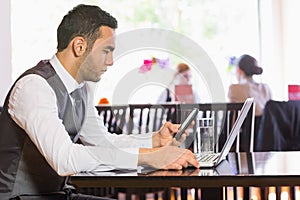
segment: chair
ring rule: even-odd
[[[266,103],[262,117],[260,126],[257,137],[257,142],[255,146],[255,151],[299,151],[300,149],[300,101],[296,100],[292,101],[277,101],[271,100]],[[293,200],[295,199],[295,187],[289,187],[290,191],[290,199]],[[276,191],[276,198],[279,199],[280,198],[281,188],[277,186]]]
[[[300,150],[300,114],[300,101],[279,101],[269,100],[266,104],[262,118],[257,138],[256,151],[296,151]]]
[[[99,106],[96,106],[99,116],[103,117],[103,121],[105,126],[107,127],[109,132],[112,133],[121,134],[125,131],[126,132],[125,128],[124,130],[126,123],[128,110],[128,106],[126,105],[118,105],[110,106],[103,105]]]
[[[136,133],[146,133],[156,131],[167,121],[171,122],[176,123],[177,119],[176,113],[177,105],[175,104],[160,104],[162,105],[154,104],[156,105],[150,104],[131,104],[130,106],[129,104],[130,110],[128,125],[128,130],[129,134]]]

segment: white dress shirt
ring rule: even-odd
[[[94,95],[95,83],[87,82],[86,86],[88,93],[88,104],[85,119],[80,134],[80,138],[84,145],[72,143],[70,137],[66,131],[61,119],[58,118],[58,111],[55,93],[45,79],[38,75],[30,74],[20,79],[16,84],[11,93],[9,101],[9,113],[14,121],[22,128],[23,128],[41,153],[46,159],[51,166],[58,174],[63,176],[85,171],[91,171],[95,170],[100,171],[124,168],[129,169],[136,169],[138,160],[138,149],[141,147],[152,148],[152,134],[134,135],[118,135],[109,133],[103,123],[103,120],[99,116],[93,102]],[[69,94],[78,87],[82,87],[84,84],[79,85],[65,69],[60,63],[56,56],[49,61],[66,87]]]

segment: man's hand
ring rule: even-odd
[[[174,137],[175,134],[177,133],[180,126],[180,124],[173,124],[170,122],[166,122],[160,129],[160,130],[154,133],[152,139],[153,148],[167,146],[165,145],[179,146],[186,138],[188,134],[187,130],[181,137],[179,141],[177,141]]]
[[[197,160],[195,155],[189,150],[180,148],[175,146],[163,146],[165,147],[150,149],[140,149],[139,152],[139,157],[138,164],[141,165],[148,165],[155,168],[160,169],[173,169],[180,170],[180,169],[188,167],[189,164],[197,168],[201,167],[200,166]]]

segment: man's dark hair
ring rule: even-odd
[[[65,15],[59,26],[57,30],[57,39],[58,43],[57,50],[60,51],[64,50],[72,39],[77,36],[83,36],[87,41],[87,48],[90,49],[92,48],[92,45],[96,40],[100,36],[98,31],[101,26],[107,26],[116,30],[117,26],[117,20],[107,12],[96,6],[80,4],[74,8]]]

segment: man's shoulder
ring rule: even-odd
[[[24,87],[24,86],[29,87],[36,86],[34,87],[40,86],[38,87],[43,87],[47,85],[48,85],[46,79],[41,76],[37,74],[28,74],[24,76],[23,76],[19,79],[16,81],[16,87]]]
[[[41,76],[47,79],[52,76],[56,74],[55,70],[54,69],[50,63],[49,60],[41,60],[37,65],[31,68],[24,72],[23,76],[30,74],[36,74]]]

